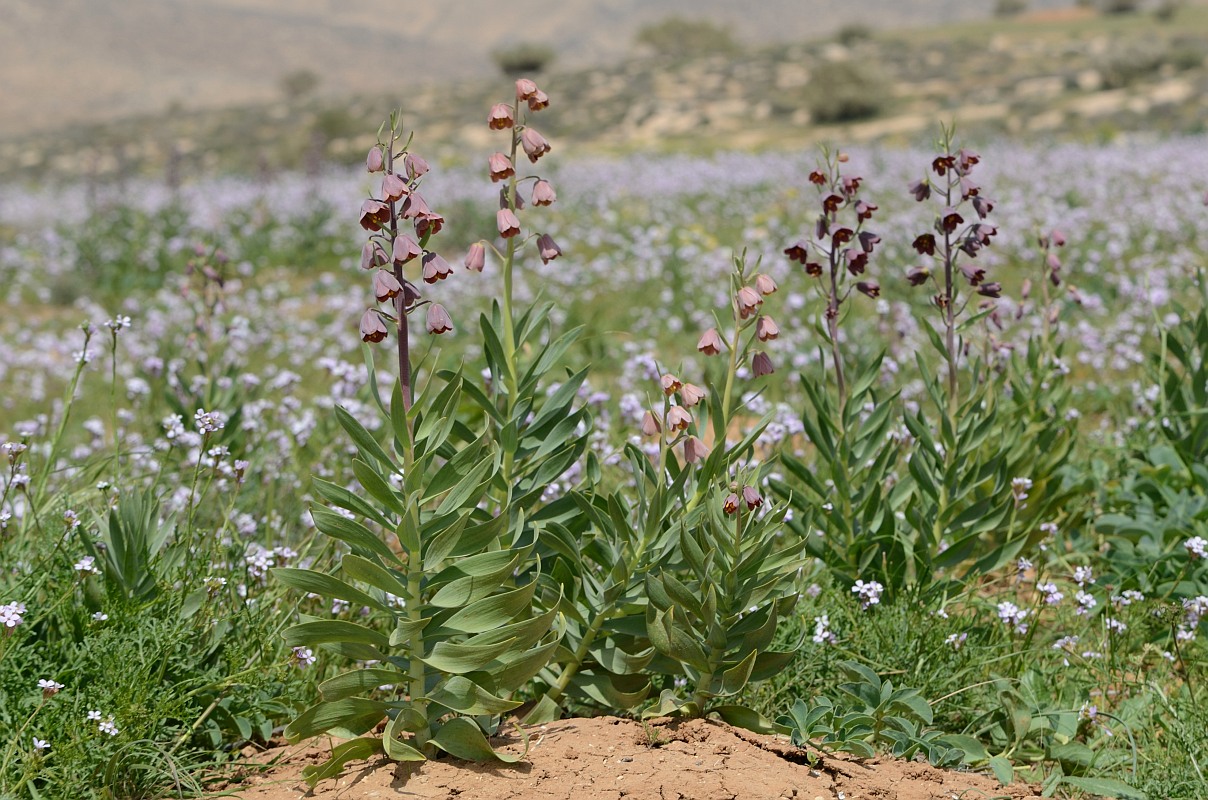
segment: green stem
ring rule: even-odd
[[[35,508],[39,507],[44,498],[50,473],[56,463],[58,452],[70,415],[79,381],[87,361],[82,357],[77,364],[69,388],[65,394],[63,414],[51,443],[50,449],[38,479],[38,484],[33,504]],[[91,335],[91,327],[84,325],[84,343],[82,352],[86,354]]]

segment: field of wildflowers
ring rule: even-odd
[[[352,759],[505,758],[489,741],[509,717],[531,723],[571,714],[713,717],[754,731],[785,733],[809,752],[890,753],[1038,784],[1049,796],[1204,797],[1208,719],[1203,623],[1208,616],[1208,312],[1203,301],[1205,142],[1197,137],[1101,146],[964,142],[946,128],[934,148],[567,160],[537,131],[550,98],[526,80],[484,120],[499,142],[467,167],[429,164],[397,114],[384,126],[363,170],[165,185],[9,187],[0,205],[0,797],[145,797],[197,793],[246,745],[332,733],[351,738],[308,777],[320,782]]]

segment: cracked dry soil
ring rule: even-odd
[[[515,766],[471,764],[452,760],[430,761],[419,765],[391,763],[383,757],[366,762],[352,762],[341,777],[323,782],[311,793],[300,777],[304,766],[325,760],[330,744],[324,739],[275,748],[251,755],[238,776],[218,790],[249,800],[416,798],[447,800],[619,800],[781,800],[965,800],[975,798],[1021,800],[1040,797],[1028,786],[1002,787],[990,776],[936,769],[926,764],[880,758],[863,762],[847,757],[825,757],[816,769],[806,765],[803,752],[783,739],[752,734],[717,722],[658,720],[646,727],[632,720],[605,717],[569,719],[529,729],[530,747],[527,760]],[[517,754],[524,749],[518,737],[496,739],[496,746]]]

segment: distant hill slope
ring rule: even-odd
[[[427,3],[371,0],[0,0],[0,137],[161,111],[172,107],[190,110],[269,101],[280,97],[280,78],[293,71],[307,68],[322,76],[321,92],[328,95],[385,90],[422,79],[440,81],[481,76],[494,70],[490,51],[512,42],[546,42],[559,53],[559,65],[568,68],[615,62],[631,51],[635,33],[644,25],[674,14],[706,18],[730,26],[741,41],[754,44],[795,41],[829,35],[845,24],[859,22],[878,27],[925,27],[942,22],[989,17],[994,0],[679,0],[512,0],[505,15],[496,0],[451,0]],[[1032,0],[1033,9],[1069,5],[1071,0]]]

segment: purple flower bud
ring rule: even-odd
[[[829,218],[824,214],[817,219],[815,226],[815,235],[818,240],[821,240],[825,238],[829,230]]]
[[[880,289],[879,284],[875,281],[861,281],[856,284],[857,290],[871,298],[877,298],[880,294]]]
[[[512,128],[514,124],[513,111],[512,107],[505,103],[494,104],[489,113],[488,122],[489,128],[493,130],[502,130]]]
[[[361,208],[360,224],[366,231],[377,231],[390,220],[390,207],[385,203],[372,198],[364,201]]]
[[[1055,246],[1061,247],[1066,244],[1066,238],[1063,232],[1055,228],[1050,234],[1050,238]]]
[[[666,419],[666,426],[669,431],[679,431],[686,430],[693,421],[690,413],[685,407],[676,405],[671,407],[668,411]]]
[[[447,311],[442,305],[433,303],[428,308],[426,316],[426,327],[428,332],[435,335],[439,335],[454,330],[450,316]]]
[[[521,144],[527,156],[532,163],[536,163],[538,159],[551,150],[549,142],[537,131],[530,127],[525,127],[521,134]]]
[[[467,269],[481,273],[485,266],[485,246],[483,242],[475,242],[470,247],[467,253],[464,264]]]
[[[769,276],[765,274],[757,274],[755,278],[754,285],[758,292],[764,296],[769,296],[777,291],[777,286],[774,280]]]
[[[721,352],[723,345],[716,328],[711,328],[704,332],[698,341],[697,347],[698,351],[706,355],[715,355]]]
[[[651,437],[657,436],[662,430],[660,422],[654,413],[650,410],[646,410],[643,415],[642,421],[640,427],[641,432],[644,436]]]
[[[765,342],[776,339],[779,335],[780,331],[778,326],[772,318],[768,316],[761,316],[757,319],[756,326],[756,335],[759,340]]]
[[[560,256],[562,252],[560,248],[549,234],[542,234],[538,237],[537,244],[538,250],[543,263],[546,264]]]
[[[409,190],[405,181],[397,174],[392,173],[384,175],[382,180],[381,189],[382,199],[387,202],[393,202],[402,198]]]
[[[994,201],[979,195],[974,197],[972,203],[975,210],[980,218],[985,219],[992,211],[994,207]]]
[[[387,263],[387,258],[383,248],[377,241],[367,241],[362,249],[361,264],[362,269],[369,270]]]
[[[534,81],[526,78],[519,78],[515,84],[517,100],[526,101],[539,90]]]
[[[753,511],[761,506],[764,501],[758,490],[751,486],[744,486],[742,490],[742,497],[748,508],[748,510]]]
[[[501,152],[495,152],[488,158],[491,182],[498,182],[508,178],[515,174],[514,168],[508,156]]]
[[[930,270],[922,266],[914,266],[907,271],[907,279],[912,286],[918,286],[923,284],[930,276]]]
[[[373,287],[374,295],[378,302],[383,302],[396,296],[402,292],[402,286],[393,274],[385,270],[378,270],[375,274],[373,282]]]
[[[434,252],[428,252],[423,256],[422,263],[423,264],[422,275],[424,282],[432,284],[440,280],[446,279],[453,271],[451,266],[438,254]]]
[[[414,239],[406,234],[400,234],[394,239],[392,250],[392,262],[400,266],[421,255],[423,251]]]
[[[752,370],[753,374],[756,378],[772,374],[775,372],[774,368],[770,358],[763,351],[758,351],[754,353],[752,360]]]
[[[805,265],[809,254],[808,243],[803,239],[794,243],[784,250],[785,255],[792,261],[796,261]]]
[[[498,208],[502,209],[505,208],[511,208],[515,211],[524,210],[525,204],[522,196],[518,191],[515,195],[515,204],[513,208],[511,199],[512,197],[509,186],[505,185],[500,187]]]
[[[914,197],[916,201],[921,202],[929,198],[931,194],[931,187],[928,181],[924,180],[917,180],[911,183],[908,190]]]
[[[1030,278],[1025,278],[1021,286],[1020,293],[1020,297],[1025,300],[1029,298],[1032,290],[1032,283]],[[1018,307],[1022,310],[1023,306]]]
[[[705,397],[705,390],[693,384],[685,383],[679,391],[679,395],[682,402],[686,407],[694,407]]]
[[[997,282],[982,283],[978,288],[978,294],[986,297],[997,298],[1001,297],[1001,284]]]
[[[369,173],[375,173],[381,171],[384,166],[384,155],[381,146],[376,145],[367,153],[366,164],[366,168]]]
[[[683,448],[684,458],[687,463],[692,464],[707,458],[710,452],[709,448],[696,436],[690,436],[683,442]]]
[[[404,169],[409,179],[414,180],[422,176],[431,170],[427,161],[419,156],[409,153],[404,158]]]
[[[1056,271],[1061,269],[1062,265],[1060,258],[1054,253],[1051,252],[1046,255],[1046,267],[1051,271]]]
[[[507,239],[520,234],[520,226],[519,221],[514,212],[507,208],[497,211],[497,228],[502,238]]]
[[[723,502],[723,512],[727,515],[732,515],[737,512],[740,500],[739,496],[735,493],[731,492],[725,499]]]
[[[376,343],[385,339],[388,333],[387,329],[378,313],[375,309],[367,309],[361,318],[360,327],[361,336],[363,341]]]
[[[664,395],[669,397],[682,388],[682,382],[675,376],[669,373],[665,373],[660,378],[660,385]]]
[[[763,299],[756,290],[751,287],[744,286],[738,292],[736,296],[736,301],[739,312],[742,319],[746,319],[757,311],[758,307],[763,303]]]
[[[531,197],[531,202],[536,206],[548,206],[555,202],[557,198],[556,194],[551,184],[545,180],[541,179],[536,182],[533,187]]]

